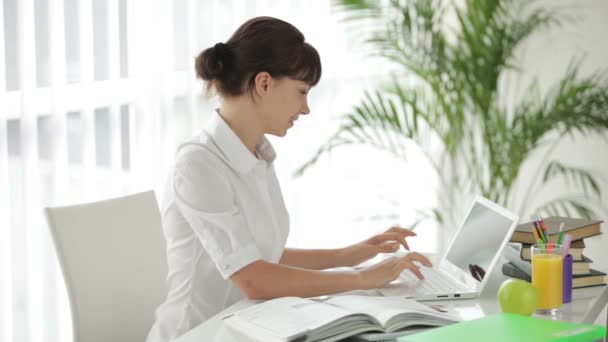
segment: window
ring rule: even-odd
[[[324,66],[323,80],[309,95],[312,114],[300,120],[286,139],[271,139],[279,155],[276,166],[292,221],[289,246],[339,247],[385,230],[392,223],[406,223],[418,201],[434,201],[433,194],[423,192],[430,180],[413,165],[365,148],[347,148],[325,158],[301,178],[293,179],[292,172],[304,162],[335,128],[337,116],[349,109],[363,93],[363,89],[388,72],[381,62],[365,61],[366,68],[359,68],[366,54],[352,45],[352,38],[330,11],[329,1],[276,1],[162,0],[154,7],[144,0],[68,0],[51,2],[47,0],[3,0],[0,12],[0,103],[0,341],[68,341],[71,335],[70,319],[66,293],[42,213],[42,207],[97,200],[146,189],[155,189],[159,197],[177,145],[200,129],[217,102],[202,102],[200,83],[195,79],[192,66],[194,57],[201,50],[227,38],[246,19],[261,14],[275,16],[293,23],[320,52]],[[419,242],[425,251],[434,249],[434,236],[430,230]]]

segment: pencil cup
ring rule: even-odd
[[[563,258],[563,298],[562,300],[563,304],[572,302],[572,286],[573,274],[572,276],[573,260],[572,255],[569,254]]]
[[[537,312],[541,314],[557,314],[558,311],[562,304],[563,290],[563,263],[561,253],[561,245],[534,245],[532,248],[532,284],[540,290],[540,303]]]

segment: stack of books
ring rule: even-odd
[[[592,260],[584,255],[585,244],[584,239],[601,234],[600,227],[602,221],[554,216],[544,219],[549,239],[552,243],[556,241],[560,226],[563,222],[563,233],[572,235],[572,242],[569,251],[573,258],[573,288],[579,288],[593,286],[605,285],[605,279],[606,273],[590,268]],[[532,222],[526,222],[517,226],[512,236],[510,241],[522,244],[520,256],[523,261],[530,262],[531,258],[531,247],[535,242]],[[503,274],[528,281],[531,281],[531,276],[529,272],[517,266],[511,262],[503,264],[502,269]]]

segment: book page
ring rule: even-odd
[[[453,320],[454,318],[448,315],[439,312],[413,300],[402,297],[388,297],[366,296],[336,296],[324,302],[326,303],[333,304],[353,311],[359,313],[364,313],[374,317],[385,327],[390,319],[397,315],[409,313],[416,314],[411,318],[423,316],[444,318]]]
[[[347,316],[354,314],[347,309],[307,299],[292,297],[283,297],[255,305],[239,311],[231,315],[224,317],[227,321],[239,321],[235,323],[240,327],[252,326],[257,328],[253,330],[263,330],[272,335],[281,339],[287,339],[320,327],[326,324]]]

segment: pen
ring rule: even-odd
[[[544,220],[540,214],[538,215],[539,221],[539,226],[541,226],[547,238],[548,241],[549,239],[549,232],[547,227],[544,221]]]
[[[557,244],[562,244],[563,238],[563,233],[564,223],[562,222],[559,227],[559,232],[557,238]]]
[[[547,234],[548,236],[548,230],[546,224],[545,224],[543,219],[542,216],[538,215],[539,219],[539,224],[542,228],[546,235]]]
[[[536,231],[539,236],[540,239],[544,241],[542,242],[546,242],[546,236],[545,236],[543,231],[538,224],[537,221],[533,221],[533,225]]]
[[[539,231],[542,235],[545,243],[548,243],[549,241],[549,237],[547,231],[544,229],[542,229],[540,223],[538,225],[539,228],[538,229]]]
[[[551,255],[553,251],[553,243],[550,242],[548,230],[546,225],[541,215],[539,213],[538,218],[538,224],[542,229],[542,231],[545,237],[545,241],[547,245],[549,254],[550,253]]]
[[[541,251],[541,253],[544,253],[544,247],[545,249],[543,241],[539,238],[538,240],[537,238],[537,244],[539,247]]]
[[[572,235],[570,234],[565,234],[565,241],[563,246],[562,247],[562,256],[564,257],[568,255],[572,240]]]

